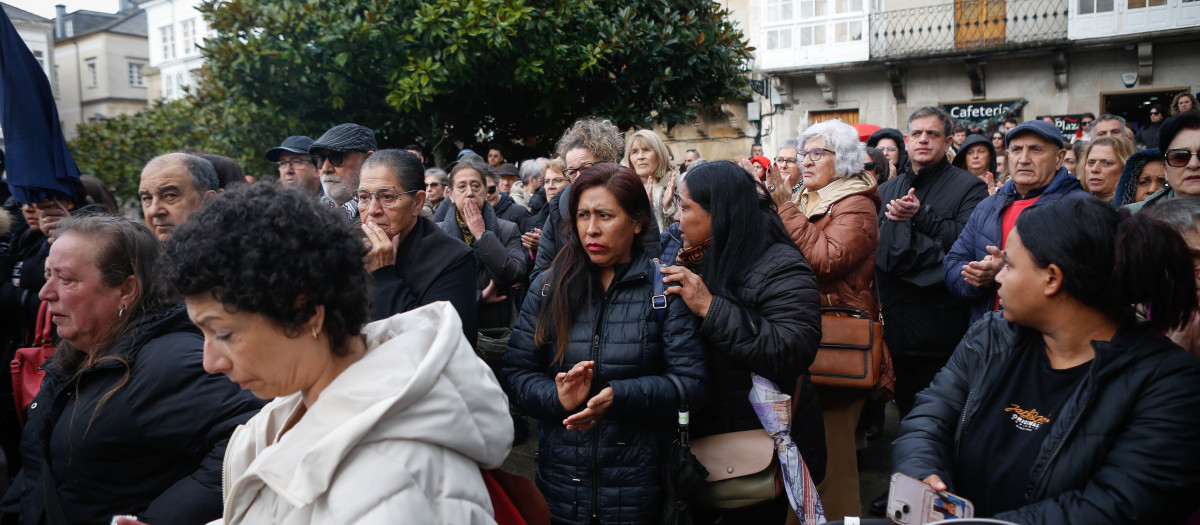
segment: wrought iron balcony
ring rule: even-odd
[[[1068,0],[958,0],[951,3],[897,10],[870,13],[870,54],[872,58],[908,58],[1033,47],[1067,40],[1068,20]]]

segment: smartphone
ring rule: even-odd
[[[887,514],[888,522],[899,525],[921,525],[949,519],[974,518],[974,507],[970,501],[956,495],[944,492],[940,493],[921,481],[901,473],[894,473],[891,478]]]

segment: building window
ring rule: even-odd
[[[128,63],[128,69],[129,85],[132,87],[145,87],[145,77],[143,71],[144,65],[140,63],[132,63]]]
[[[40,50],[33,50],[32,52],[40,68],[44,71],[46,70],[45,55],[44,51]]]
[[[826,25],[816,25],[814,26],[806,26],[800,28],[800,46],[804,47],[818,45],[824,45],[826,42]]]
[[[1167,4],[1166,0],[1128,0],[1128,8],[1131,9],[1142,8],[1147,7],[1164,6]]]
[[[162,52],[163,60],[173,60],[176,56],[175,37],[174,28],[172,25],[160,27],[160,34],[162,42]]]
[[[98,87],[98,68],[95,61],[88,61],[86,64],[86,77],[88,88],[90,89]]]
[[[827,0],[801,0],[800,3],[801,7],[800,12],[801,18],[808,19],[808,18],[826,16],[828,11]]]
[[[792,47],[792,29],[788,28],[783,29],[767,30],[767,49],[788,49]]]
[[[186,56],[195,52],[196,42],[195,19],[189,19],[181,22],[182,44],[182,54]]]
[[[162,75],[163,82],[162,85],[162,94],[163,98],[170,100],[174,95],[174,87],[173,83],[174,77],[170,75]]]
[[[73,20],[67,20],[65,23],[65,29],[66,37],[69,38],[74,36]]]
[[[836,13],[842,13],[858,12],[862,11],[863,0],[836,0]]]
[[[1107,12],[1112,12],[1114,9],[1114,0],[1079,0],[1079,14],[1087,14]]]
[[[794,4],[793,0],[769,0],[767,3],[767,23],[781,22],[793,20],[794,15]]]
[[[862,26],[861,21],[848,21],[835,24],[835,42],[861,41],[862,37]]]

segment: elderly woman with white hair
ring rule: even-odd
[[[796,155],[802,175],[802,189],[795,195],[777,172],[768,175],[768,188],[786,228],[816,273],[822,306],[837,306],[861,309],[874,319],[878,314],[874,285],[875,252],[879,240],[878,217],[881,201],[874,178],[863,170],[864,150],[853,127],[836,119],[812,125],[800,135]],[[860,412],[869,391],[818,387],[817,391],[824,413],[828,454],[826,479],[819,488],[828,519],[859,515],[859,495],[854,435]]]
[[[640,130],[629,135],[627,139],[623,164],[633,170],[645,187],[653,208],[653,215],[660,233],[673,223],[677,210],[677,206],[675,197],[677,172],[672,169],[673,156],[663,140],[653,130]]]

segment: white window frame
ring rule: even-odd
[[[160,36],[162,43],[162,52],[163,60],[166,61],[172,60],[176,57],[175,36],[174,25],[167,25],[159,28]]]
[[[99,87],[98,74],[98,65],[96,59],[90,59],[86,61],[87,89],[95,89]]]
[[[197,39],[195,18],[191,18],[180,23],[181,28],[182,46],[182,53],[184,56],[193,54],[197,45]]]
[[[128,62],[128,78],[130,87],[146,88],[146,82],[144,72],[145,64],[137,62]]]

